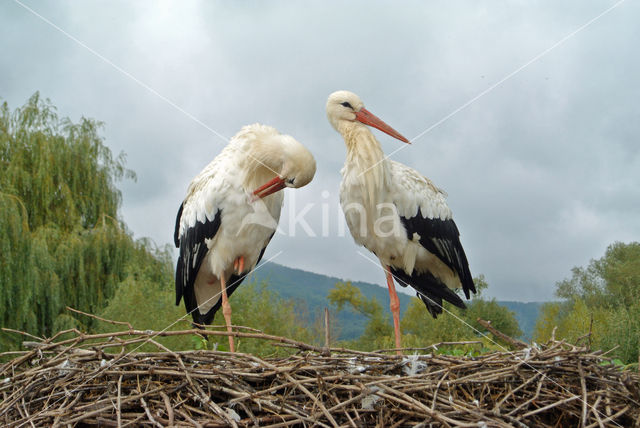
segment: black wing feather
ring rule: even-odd
[[[403,269],[390,266],[391,272],[397,283],[404,287],[410,285],[418,291],[417,296],[423,301],[429,312],[435,318],[443,312],[442,305],[443,299],[462,309],[466,307],[463,301],[457,294],[436,278],[429,272],[418,273],[414,271],[413,275],[408,275]]]
[[[453,219],[444,220],[424,218],[419,208],[416,216],[409,218],[401,217],[403,224],[406,228],[408,239],[412,239],[415,232],[420,236],[419,242],[425,249],[435,255],[453,271],[457,274],[460,279],[466,298],[470,299],[470,292],[476,293],[476,291],[472,276],[469,269],[467,258],[459,238],[459,231]]]
[[[176,272],[176,305],[179,305],[181,298],[184,297],[186,311],[195,314],[198,305],[195,298],[194,283],[201,265],[208,251],[205,239],[212,239],[216,234],[220,226],[221,220],[221,212],[219,209],[212,220],[207,219],[203,222],[197,220],[195,225],[187,229],[179,238],[175,237],[177,244],[180,249],[180,255],[177,263]],[[176,236],[179,229],[180,219],[184,203],[179,209],[176,227]]]
[[[466,256],[459,239],[459,232],[455,222],[451,219],[444,220],[424,218],[419,208],[417,214],[412,218],[400,217],[406,230],[408,239],[412,240],[415,232],[420,236],[419,243],[428,251],[436,256],[457,275],[460,279],[466,298],[470,299],[470,292],[476,292]],[[418,296],[424,303],[431,315],[435,318],[443,312],[442,305],[443,300],[447,301],[460,308],[466,307],[461,298],[441,281],[429,272],[419,273],[415,270],[411,276],[402,269],[391,266],[391,272],[401,286],[410,285],[418,291]]]
[[[179,235],[180,223],[180,222],[183,211],[184,203],[183,201],[180,206],[177,214],[174,233],[174,243],[177,249],[180,245]]]

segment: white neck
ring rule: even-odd
[[[367,127],[358,123],[351,122],[346,126],[342,126],[339,130],[343,137],[347,148],[347,155],[345,163],[345,174],[350,173],[356,173],[362,187],[364,187],[367,200],[364,202],[372,209],[376,210],[375,203],[382,202],[380,196],[384,188],[387,175],[388,163],[381,148],[380,144],[375,137]]]

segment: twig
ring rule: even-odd
[[[325,355],[329,356],[330,354],[330,328],[329,311],[327,307],[325,307],[324,310],[324,319],[325,341],[325,348],[326,350]]]
[[[115,325],[122,325],[127,326],[130,331],[134,329],[133,328],[132,326],[129,322],[125,322],[106,319],[93,314],[87,313],[73,308],[66,305],[66,309],[72,312],[73,312],[92,318],[96,319],[103,322],[109,323]]]
[[[523,349],[529,347],[529,345],[517,339],[512,338],[496,329],[491,325],[490,321],[487,321],[477,317],[477,322],[492,333],[495,336],[503,340],[513,346],[517,349]]]
[[[165,392],[161,391],[159,393],[163,400],[166,408],[170,426],[174,425],[174,414],[170,399],[168,395]]]
[[[588,398],[585,377],[584,372],[582,368],[582,363],[578,360],[578,369],[580,377],[580,381],[582,393],[582,406],[581,423],[581,427],[585,427],[587,423],[587,414]]]
[[[155,419],[152,415],[145,401],[142,397],[140,397],[140,401],[149,420],[152,424],[159,427],[159,428],[163,428],[162,424],[161,424],[155,420]]]
[[[122,375],[118,378],[117,391],[117,404],[116,408],[117,418],[117,425],[119,428],[122,426],[121,413],[121,393],[122,379]]]

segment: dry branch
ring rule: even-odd
[[[516,348],[517,349],[523,349],[528,347],[529,345],[517,339],[515,339],[501,332],[495,328],[491,325],[491,321],[487,321],[477,317],[477,322],[485,328],[495,336]]]

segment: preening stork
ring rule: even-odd
[[[357,94],[346,91],[336,91],[329,96],[326,106],[327,115],[330,123],[342,136],[348,149],[342,173],[340,200],[349,229],[356,243],[365,247],[377,256],[386,274],[394,323],[396,347],[401,349],[401,338],[399,322],[399,301],[395,291],[394,278],[403,287],[411,285],[434,319],[441,313],[443,299],[461,308],[465,308],[464,302],[452,289],[462,287],[466,298],[470,299],[470,292],[476,292],[465,253],[460,242],[458,229],[452,218],[452,213],[446,202],[446,195],[429,180],[413,169],[385,157],[380,144],[366,125],[372,126],[408,144],[407,139],[366,109]]]
[[[310,183],[315,173],[316,167],[314,158],[306,148],[290,136],[281,134],[274,128],[258,124],[243,127],[231,140],[221,153],[198,174],[189,185],[186,196],[178,211],[174,235],[174,243],[180,250],[176,271],[176,306],[183,297],[187,313],[191,313],[195,324],[211,324],[218,309],[222,306],[227,329],[231,333],[231,309],[228,298],[260,260],[277,227],[284,196],[280,191],[286,187],[298,188]],[[233,337],[229,336],[230,351],[235,351]]]

